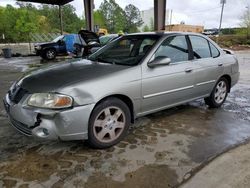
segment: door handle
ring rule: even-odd
[[[218,66],[223,66],[223,63],[219,63]]]
[[[192,68],[188,68],[184,70],[186,71],[184,72],[189,73],[193,71],[193,69]]]

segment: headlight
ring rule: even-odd
[[[35,49],[40,50],[41,48],[41,46],[35,46]]]
[[[60,94],[46,93],[34,93],[36,94],[32,94],[28,101],[28,105],[31,106],[43,108],[56,109],[67,108],[72,106],[73,102],[73,101],[72,97]]]

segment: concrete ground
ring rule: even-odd
[[[249,188],[250,186],[250,145],[249,143],[228,152],[222,155],[215,159],[215,160],[205,167],[192,178],[185,184],[181,188],[210,188],[218,187],[223,188]]]
[[[110,188],[119,187],[148,188],[157,187],[177,187],[194,175],[212,159],[231,148],[250,140],[250,52],[237,52],[240,61],[241,77],[239,84],[233,88],[226,102],[221,109],[208,109],[202,100],[195,101],[191,103],[153,114],[137,120],[126,139],[119,144],[107,150],[95,150],[91,149],[82,141],[67,142],[53,141],[39,141],[32,138],[28,138],[20,134],[10,126],[2,105],[0,107],[0,187],[106,187]],[[3,97],[13,80],[17,79],[21,74],[19,70],[26,70],[27,67],[32,67],[37,64],[40,60],[32,58],[25,63],[24,59],[16,63],[11,60],[9,61],[0,59],[0,97]],[[223,181],[221,182],[217,188],[226,184]],[[24,64],[33,64],[28,66]]]

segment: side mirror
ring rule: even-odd
[[[171,63],[171,59],[167,57],[158,57],[152,61],[149,63],[148,62],[148,67],[152,68],[158,66],[169,65]]]

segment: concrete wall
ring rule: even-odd
[[[34,44],[32,43],[28,44],[30,43],[9,43],[7,44],[0,44],[0,54],[2,54],[2,49],[5,48],[10,48],[12,50],[12,54],[14,54],[18,53],[23,55],[27,55],[35,53],[34,52]]]

